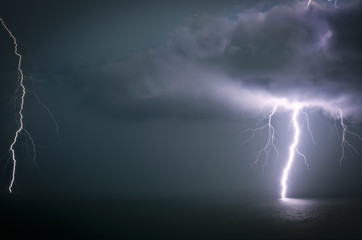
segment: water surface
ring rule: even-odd
[[[1,217],[0,222],[0,232],[4,233],[10,233],[17,239],[43,238],[48,239],[119,239],[123,238],[130,239],[250,239],[254,238],[297,239],[328,239],[332,238],[349,239],[362,239],[362,205],[360,199],[293,199],[226,197],[211,197],[135,198],[105,197],[96,196],[66,197],[62,196],[44,197],[24,197],[14,196],[9,198],[2,198],[0,204]]]

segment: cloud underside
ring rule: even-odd
[[[142,53],[138,53],[125,61],[117,62],[108,62],[96,68],[85,68],[78,75],[82,93],[87,96],[87,105],[109,116],[124,119],[168,118],[172,117],[192,119],[225,117],[235,114],[252,114],[260,112],[260,108],[272,100],[284,98],[291,102],[298,101],[313,103],[327,112],[336,107],[342,108],[348,116],[358,119],[362,117],[361,85],[362,69],[362,35],[359,24],[362,20],[362,7],[360,1],[346,1],[337,8],[325,1],[316,2],[306,9],[306,1],[291,1],[287,4],[276,5],[266,11],[261,11],[256,8],[246,10],[233,19],[210,16],[197,16],[192,18],[187,26],[175,30],[173,34],[166,44]]]

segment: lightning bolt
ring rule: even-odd
[[[334,2],[334,6],[337,7],[337,1],[339,0],[327,0],[330,2]]]
[[[13,40],[14,48],[14,53],[18,58],[18,62],[17,69],[19,76],[18,82],[19,84],[18,89],[20,86],[21,90],[21,95],[20,108],[18,113],[19,115],[19,123],[18,121],[19,126],[15,133],[14,139],[13,140],[10,146],[10,150],[12,158],[13,163],[12,176],[10,184],[8,189],[11,194],[12,190],[15,179],[16,165],[17,162],[15,154],[14,146],[16,143],[18,139],[19,134],[24,130],[23,117],[24,100],[25,98],[26,93],[26,89],[24,85],[24,77],[23,72],[21,67],[22,61],[22,56],[18,51],[18,46],[17,41],[15,37],[9,29],[4,22],[2,18],[0,18],[0,21],[3,27],[8,33],[12,39]],[[26,132],[29,137],[29,134],[26,130]]]
[[[17,122],[18,124],[18,129],[16,130],[14,138],[10,146],[9,150],[13,164],[11,179],[8,189],[11,194],[14,183],[15,177],[17,160],[15,154],[14,148],[20,134],[23,134],[32,142],[34,154],[36,155],[34,142],[30,134],[24,127],[23,118],[25,117],[23,116],[24,102],[26,93],[26,89],[24,83],[24,77],[22,69],[22,55],[18,51],[18,46],[16,38],[10,30],[6,25],[2,18],[0,18],[1,25],[6,30],[13,41],[14,47],[14,53],[18,58],[17,70],[18,74],[18,86],[16,92],[21,88],[20,107],[18,112],[19,118]]]
[[[295,158],[295,154],[298,153],[298,154],[303,156],[306,163],[306,159],[304,155],[300,153],[297,147],[299,142],[300,133],[300,129],[298,121],[298,116],[300,111],[299,107],[295,107],[292,118],[292,121],[295,133],[294,134],[294,139],[292,144],[290,145],[289,150],[289,156],[286,167],[284,168],[282,178],[281,180],[282,190],[281,194],[282,198],[285,198],[287,189],[287,182],[290,171],[291,168]]]
[[[47,106],[42,102],[37,94],[33,91],[29,91],[27,92],[31,92],[36,99],[39,105],[44,108],[51,118],[52,121],[56,129],[56,133],[59,135],[60,134],[59,125],[55,118],[53,114]]]
[[[340,124],[342,128],[341,146],[341,150],[340,165],[342,164],[343,159],[345,159],[345,147],[349,147],[348,148],[353,150],[355,153],[361,157],[362,157],[361,155],[353,145],[347,140],[346,135],[346,134],[350,134],[356,137],[360,140],[362,141],[362,137],[357,134],[353,132],[348,129],[348,125],[345,124],[342,110],[340,109],[338,109],[339,113],[339,116]]]
[[[262,131],[266,129],[268,130],[267,141],[266,143],[257,154],[256,160],[252,162],[251,166],[257,166],[259,161],[264,160],[263,166],[263,170],[267,163],[271,149],[273,149],[276,153],[278,159],[278,150],[274,143],[276,131],[272,124],[272,120],[278,109],[279,108],[284,108],[292,111],[291,124],[293,127],[294,135],[293,140],[289,147],[289,156],[282,172],[281,183],[281,195],[282,199],[286,198],[288,186],[288,181],[291,169],[295,160],[296,156],[300,156],[304,161],[307,168],[309,168],[309,166],[305,155],[299,151],[298,146],[300,141],[301,129],[299,121],[300,116],[304,116],[306,124],[306,128],[311,138],[312,142],[316,145],[316,143],[311,130],[308,114],[304,110],[304,108],[313,107],[317,106],[323,108],[325,103],[317,103],[311,106],[307,103],[302,102],[292,103],[288,102],[284,99],[277,101],[272,110],[264,119],[268,119],[267,123],[259,128],[249,129],[245,130],[243,134],[251,131],[251,135],[243,144],[250,142],[254,137],[256,132]],[[349,121],[345,119],[342,110],[339,108],[335,108],[335,112],[339,112],[335,116],[335,123],[332,130],[335,129],[338,136],[341,137],[341,150],[340,165],[345,157],[345,149],[347,148],[359,156],[362,157],[362,156],[347,138],[347,135],[352,136],[362,141],[362,137],[356,133],[352,131],[347,123]],[[338,133],[338,129],[336,125],[338,119],[342,132],[340,136]]]
[[[328,2],[334,2],[334,6],[337,7],[337,1],[339,0],[328,0]],[[312,0],[308,0],[307,7],[308,9],[309,7],[312,2]]]
[[[15,95],[13,97],[14,107],[17,108],[18,94],[19,90],[21,90],[19,109],[18,114],[19,118],[15,120],[18,126],[18,128],[15,133],[13,140],[10,145],[9,151],[10,155],[8,162],[11,158],[13,164],[12,168],[11,179],[8,189],[10,193],[12,193],[15,180],[16,169],[17,161],[15,151],[15,146],[18,141],[20,134],[26,138],[26,147],[29,155],[30,153],[28,143],[29,141],[32,147],[33,162],[36,169],[39,170],[35,160],[37,156],[35,142],[31,135],[29,131],[24,128],[24,123],[23,121],[24,117],[23,113],[25,97],[27,92],[32,93],[35,97],[39,105],[43,107],[47,112],[50,116],[56,128],[57,135],[59,132],[59,126],[54,116],[50,110],[46,105],[42,103],[38,95],[35,92],[27,90],[24,84],[24,75],[22,69],[22,55],[18,51],[18,45],[17,40],[5,23],[2,18],[0,18],[1,26],[6,30],[10,37],[13,41],[14,49],[14,54],[18,57],[18,61],[17,68],[18,76],[17,87],[15,91]],[[4,155],[0,157],[1,159]]]
[[[271,113],[267,116],[268,122],[264,126],[254,129],[248,129],[241,134],[248,132],[252,132],[252,134],[242,145],[246,144],[248,142],[252,140],[255,135],[256,132],[261,131],[265,129],[268,129],[268,140],[264,147],[259,151],[256,158],[251,167],[255,166],[256,168],[258,164],[258,163],[264,154],[265,156],[263,165],[263,170],[266,165],[268,160],[271,149],[274,149],[278,157],[279,153],[278,150],[275,145],[274,143],[275,137],[275,129],[272,124],[272,119],[277,109],[278,105],[276,105],[273,109]]]
[[[312,2],[312,0],[309,0],[307,4],[307,8],[309,8],[309,7]]]

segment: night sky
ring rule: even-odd
[[[257,122],[272,110],[264,103],[270,98],[285,98],[292,101],[320,101],[325,105],[306,109],[316,144],[312,142],[302,118],[303,128],[299,150],[305,154],[309,164],[307,169],[302,158],[297,158],[291,172],[288,191],[290,197],[329,197],[362,196],[362,158],[346,147],[346,157],[340,165],[341,147],[341,129],[336,115],[330,108],[341,108],[353,132],[362,135],[362,32],[362,2],[358,0],[341,0],[337,2],[322,0],[315,1],[307,8],[307,1],[292,0],[258,1],[253,0],[163,1],[126,1],[0,0],[0,16],[18,40],[19,50],[23,57],[22,67],[28,92],[25,99],[24,124],[35,140],[37,155],[34,162],[30,143],[23,134],[16,145],[18,163],[13,195],[57,196],[98,195],[128,198],[209,196],[233,194],[237,196],[280,196],[280,179],[294,132],[289,128],[291,113],[287,111],[278,112],[273,120],[276,131],[276,144],[280,152],[279,159],[272,152],[266,167],[252,165],[258,152],[267,142],[267,131],[257,133],[252,141],[242,144],[250,135],[243,130],[260,127],[265,121]],[[17,107],[13,103],[17,82],[17,59],[13,51],[13,45],[7,31],[0,29],[0,128],[1,133],[0,188],[1,196],[7,196],[12,167],[8,152],[16,130]],[[362,142],[356,136],[346,135],[356,150],[362,153]],[[59,135],[51,116],[42,105],[46,105],[59,126]]]
[[[280,174],[286,155],[275,165],[272,160],[265,169],[249,169],[256,152],[267,140],[261,135],[248,145],[241,146],[246,136],[240,135],[245,129],[256,127],[257,122],[265,113],[261,112],[258,92],[290,98],[319,99],[332,102],[341,97],[347,98],[339,105],[355,123],[357,133],[362,114],[361,107],[361,34],[359,28],[362,7],[359,1],[340,1],[337,8],[325,1],[314,2],[307,11],[305,1],[234,1],[168,2],[72,1],[1,1],[0,15],[18,39],[20,52],[24,55],[23,66],[26,86],[37,95],[53,114],[60,127],[59,136],[49,115],[30,91],[26,97],[25,110],[25,127],[32,135],[37,146],[37,170],[26,150],[24,135],[16,148],[19,154],[18,175],[15,188],[17,193],[46,192],[80,192],[130,194],[182,194],[188,192],[200,193],[206,191],[250,191],[278,193]],[[306,137],[301,146],[310,163],[310,170],[297,162],[292,175],[292,189],[306,195],[331,192],[362,191],[362,160],[355,154],[347,153],[347,159],[339,166],[340,149],[338,135],[331,133],[334,121],[320,109],[314,109],[310,114],[310,124],[316,139],[316,146]],[[5,154],[16,129],[13,103],[9,105],[16,89],[16,59],[11,41],[6,32],[1,30],[1,129],[1,152]],[[289,145],[291,134],[287,130],[289,115],[285,113],[276,116],[277,144],[282,149]],[[2,192],[6,192],[11,167],[6,156],[2,159]],[[361,142],[355,142],[356,148],[361,149]]]

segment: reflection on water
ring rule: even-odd
[[[280,225],[289,224],[294,224],[311,225],[316,223],[320,224],[326,222],[339,221],[344,218],[350,219],[355,217],[359,217],[361,213],[361,204],[359,200],[343,199],[312,199],[290,198],[286,198],[284,199],[267,200],[265,201],[261,200],[250,204],[250,210],[253,214],[252,220],[262,220]]]
[[[279,205],[277,205],[277,209],[279,213],[277,216],[283,219],[291,221],[298,221],[303,222],[320,220],[323,216],[323,209],[328,206],[328,202],[320,200],[312,199],[301,199],[289,198],[280,199]]]
[[[346,236],[354,238],[362,236],[361,220],[362,214],[362,204],[361,199],[313,199],[288,198],[284,199],[249,199],[248,203],[242,207],[244,214],[249,214],[247,225],[251,226],[256,225],[273,232],[279,236],[283,236],[310,238],[314,238],[318,237],[323,238],[341,238],[346,239]]]
[[[311,205],[312,203],[316,201],[317,200],[312,199],[308,199],[292,198],[281,198],[283,199],[279,199],[286,204],[301,206]]]

